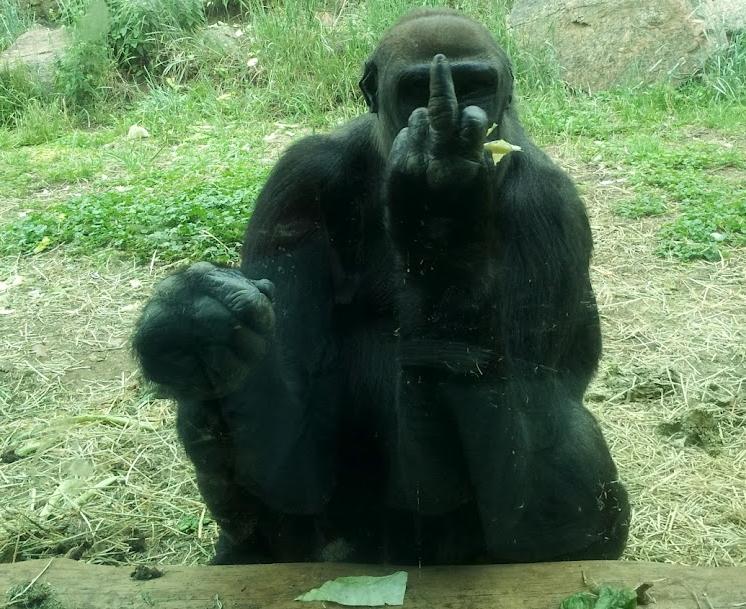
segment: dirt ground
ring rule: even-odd
[[[150,560],[188,564],[208,561],[217,529],[199,499],[190,466],[175,439],[173,405],[144,391],[128,351],[128,339],[136,316],[156,280],[170,270],[163,265],[137,265],[110,251],[94,257],[74,256],[58,250],[32,257],[0,259],[0,509],[0,562],[59,555],[112,564]],[[626,558],[708,565],[746,564],[746,253],[740,250],[722,262],[681,264],[655,257],[655,233],[661,220],[629,221],[611,215],[612,203],[624,194],[623,185],[568,158],[561,159],[582,185],[596,239],[594,281],[603,322],[606,355],[588,395],[588,405],[600,419],[634,503],[634,519]]]

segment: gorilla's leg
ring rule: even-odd
[[[629,519],[629,506],[625,489],[618,480],[617,472],[596,420],[579,402],[567,396],[555,382],[532,379],[523,384],[497,386],[491,395],[465,387],[451,387],[445,393],[453,408],[458,430],[465,452],[480,511],[487,547],[493,559],[505,562],[525,562],[576,559],[618,559],[626,541]]]

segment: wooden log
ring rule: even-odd
[[[132,578],[133,567],[116,567],[87,564],[67,559],[52,559],[0,565],[0,591],[4,592],[11,586],[28,583],[41,573],[37,583],[49,583],[53,597],[63,609],[318,609],[335,604],[294,602],[295,597],[327,580],[346,575],[385,575],[398,569],[391,567],[325,563],[230,566],[158,566],[164,576],[152,580],[137,581]],[[746,567],[690,567],[656,563],[588,561],[583,562],[457,567],[404,567],[409,576],[404,609],[556,609],[562,599],[584,589],[583,574],[592,582],[634,587],[643,582],[653,583],[651,591],[656,601],[649,609],[746,609]]]

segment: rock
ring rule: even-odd
[[[632,88],[661,81],[679,83],[693,76],[714,52],[726,45],[724,27],[711,17],[712,7],[703,8],[698,0],[599,0],[591,4],[584,0],[517,0],[509,16],[509,25],[519,44],[530,52],[545,52],[548,45],[558,62],[562,79],[573,88],[589,91],[598,91],[620,86]],[[740,5],[744,0],[731,0]]]
[[[32,74],[37,75],[42,82],[51,83],[54,76],[55,62],[64,55],[70,43],[69,37],[63,28],[54,29],[38,26],[20,35],[13,44],[0,55],[0,70],[10,70],[21,67],[26,67]]]
[[[240,39],[244,34],[243,30],[225,23],[216,23],[204,28],[201,33],[202,38],[205,43],[211,46],[216,47],[224,52],[231,52],[240,49]]]
[[[709,22],[721,27],[730,35],[746,30],[746,0],[712,0],[704,5],[706,10],[705,16]]]
[[[673,441],[682,446],[696,446],[702,448],[712,455],[718,454],[722,443],[720,437],[718,421],[712,413],[700,408],[695,408],[670,421],[661,422],[656,428],[661,435],[667,436]]]

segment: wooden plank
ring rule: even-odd
[[[135,581],[130,576],[134,568],[91,565],[66,559],[53,559],[0,565],[0,593],[13,585],[28,582],[44,571],[38,581],[49,583],[63,609],[321,609],[325,604],[293,602],[296,596],[333,578],[345,575],[385,575],[398,569],[389,567],[326,563],[231,566],[162,566],[163,577],[147,581]],[[709,568],[650,563],[590,561],[586,562],[456,567],[403,568],[410,573],[404,609],[556,609],[563,598],[584,589],[582,573],[595,582],[633,586],[650,581],[656,602],[650,609],[746,609],[746,567]]]

